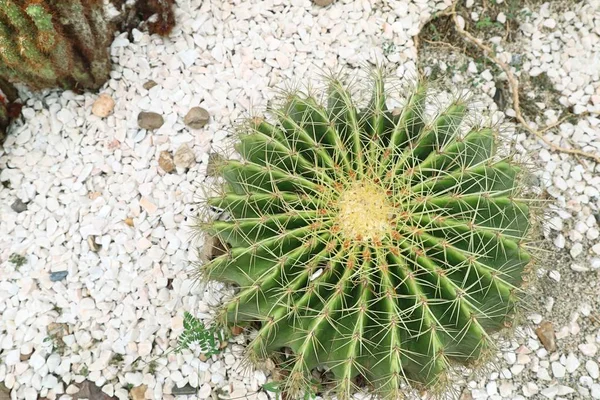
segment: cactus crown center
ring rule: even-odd
[[[375,183],[368,181],[355,181],[346,186],[341,192],[337,201],[337,223],[341,229],[343,235],[349,239],[361,238],[363,240],[370,240],[384,236],[389,232],[391,218],[394,209],[388,198],[384,189]]]

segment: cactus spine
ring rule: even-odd
[[[386,105],[388,98],[380,72],[373,79],[372,99],[360,110],[349,89],[337,79],[331,82],[325,107],[312,95],[290,94],[283,108],[274,110],[275,123],[256,117],[243,127],[237,148],[242,160],[226,160],[218,167],[225,184],[221,193],[207,199],[209,207],[223,210],[230,220],[214,220],[201,224],[202,229],[228,245],[227,253],[199,266],[199,273],[207,278],[234,283],[239,289],[223,308],[218,321],[225,325],[259,322],[260,329],[246,350],[250,359],[260,361],[291,348],[292,355],[278,357],[287,377],[284,385],[289,395],[298,396],[309,384],[313,368],[323,367],[332,373],[336,394],[347,399],[362,381],[386,399],[404,398],[411,389],[445,389],[452,364],[473,365],[493,353],[494,343],[489,334],[512,324],[532,261],[527,238],[532,220],[532,203],[519,197],[521,168],[509,157],[497,156],[494,129],[478,125],[466,126],[467,104],[459,97],[435,116],[427,118],[428,88],[421,82],[399,109],[389,110]]]
[[[22,82],[35,89],[50,87],[57,87],[75,89],[97,89],[107,80],[110,70],[110,62],[108,50],[114,29],[106,22],[102,0],[0,0],[0,76],[14,82]]]

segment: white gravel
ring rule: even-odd
[[[0,186],[0,377],[15,399],[70,399],[77,389],[75,384],[89,379],[108,395],[127,400],[129,387],[146,386],[146,399],[169,399],[174,388],[189,385],[199,390],[192,398],[216,398],[217,392],[234,398],[267,399],[266,393],[257,392],[268,376],[240,365],[244,336],[236,337],[223,353],[201,362],[198,352],[168,353],[182,329],[183,311],[188,311],[206,320],[228,290],[218,283],[196,284],[189,278],[189,264],[196,259],[196,247],[184,226],[195,210],[194,199],[200,194],[211,147],[219,148],[238,119],[263,108],[274,96],[272,88],[286,81],[303,81],[329,68],[353,68],[384,60],[397,67],[396,76],[416,76],[414,37],[432,12],[448,7],[450,1],[338,1],[328,8],[313,7],[309,0],[253,0],[230,2],[211,0],[179,0],[177,7],[178,24],[169,40],[134,30],[132,43],[122,34],[112,45],[114,65],[110,80],[100,92],[114,99],[114,111],[104,118],[92,114],[92,106],[99,95],[52,91],[28,97],[22,113],[27,124],[16,124],[0,153],[0,180],[10,186]],[[551,141],[600,153],[600,0],[590,0],[571,6],[568,12],[555,12],[547,3],[534,10],[524,25],[519,49],[525,53],[522,70],[534,76],[545,71],[562,95],[560,102],[578,114],[589,113],[574,124],[566,122],[545,134]],[[591,334],[581,335],[580,322],[593,312],[583,304],[556,329],[558,341],[579,343],[572,350],[547,353],[531,328],[519,328],[517,338],[503,342],[498,370],[464,384],[463,399],[600,399],[599,359],[600,326]],[[548,266],[546,273],[556,285],[565,285],[566,273],[597,277],[600,269],[599,209],[600,166],[551,152],[532,137],[517,135],[517,150],[530,155],[550,196],[555,199],[545,231],[556,251],[563,249],[573,258],[569,264]],[[184,143],[190,146],[198,162],[188,170],[179,168],[169,175],[158,167],[159,154],[165,150],[175,153]],[[211,122],[200,130],[189,130],[183,123],[184,115],[195,105],[210,111]],[[162,114],[165,124],[153,132],[138,129],[137,116],[141,110]],[[482,92],[493,96],[492,73],[474,69],[483,79]],[[555,110],[540,110],[542,124],[559,118]],[[7,260],[14,253],[25,255],[27,262],[19,268]],[[27,204],[27,210],[17,214],[10,206],[18,199]],[[546,304],[548,311],[558,309],[561,299],[549,298]],[[499,48],[500,58],[511,60],[510,50]],[[142,87],[150,78],[159,84],[148,91]],[[466,78],[457,73],[455,80],[459,84]],[[65,327],[64,336],[51,333]],[[539,324],[542,315],[529,318]]]

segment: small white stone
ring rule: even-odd
[[[67,387],[65,393],[69,395],[72,395],[77,393],[80,391],[79,387],[73,384]]]
[[[596,383],[595,383],[591,385],[591,394],[592,398],[596,399],[600,399],[600,384]]]
[[[207,399],[210,397],[212,390],[211,386],[207,383],[206,383],[202,385],[197,394],[198,398],[201,399]]]
[[[539,392],[538,386],[533,382],[528,382],[523,385],[523,389],[522,389],[524,397],[531,397],[535,395]]]
[[[95,303],[94,299],[88,297],[83,299],[82,299],[79,304],[79,307],[84,310],[93,310],[95,307]]]
[[[487,69],[483,71],[480,76],[484,79],[488,81],[489,81],[493,80],[493,76],[490,71],[491,70]]]
[[[499,392],[500,396],[505,397],[503,398],[509,397],[512,395],[514,388],[514,384],[510,382],[505,381],[501,381],[503,382],[499,385]]]
[[[102,387],[102,392],[103,392],[109,396],[111,396],[111,398],[114,394],[114,385],[112,384],[107,384],[103,386]]]
[[[517,364],[524,365],[528,364],[531,360],[531,357],[527,354],[518,354],[517,357]]]
[[[557,282],[561,282],[560,281],[561,276],[559,272],[555,270],[553,270],[548,273],[549,277]]]
[[[552,379],[547,369],[548,368],[542,368],[540,367],[537,372],[537,377],[542,380],[551,381]]]
[[[548,221],[548,226],[552,229],[558,231],[562,231],[563,227],[563,220],[558,216],[557,216],[550,218]]]
[[[487,383],[486,388],[487,395],[490,396],[496,395],[498,392],[497,384],[496,381],[491,381]]]
[[[553,386],[545,388],[540,392],[544,397],[551,399],[555,399],[554,398],[558,393],[558,387],[556,386]]]
[[[583,344],[580,344],[578,347],[579,349],[585,356],[592,357],[597,353],[598,349],[596,345],[592,343],[587,343]]]
[[[600,370],[598,365],[595,361],[591,360],[587,360],[585,366],[588,373],[593,379],[597,379],[600,378]]]
[[[38,370],[42,368],[45,364],[46,360],[40,353],[36,351],[32,355],[29,360],[29,363],[33,369],[37,371]]]
[[[570,387],[563,385],[558,385],[558,393],[556,393],[560,396],[565,396],[569,394],[571,394],[575,392],[575,390]]]
[[[141,357],[147,356],[151,353],[152,349],[152,343],[145,341],[147,342],[143,342],[139,343],[137,347],[138,351],[138,355]]]
[[[141,207],[147,212],[151,215],[155,214],[158,209],[158,207],[150,198],[146,197],[142,197],[139,202]]]
[[[573,271],[580,272],[585,272],[589,271],[589,268],[573,263],[575,264],[571,264],[570,267]]]
[[[579,368],[580,364],[579,360],[575,356],[572,352],[567,356],[565,366],[568,373],[572,373]]]
[[[507,353],[504,353],[504,358],[509,365],[515,364],[517,357],[515,353],[511,352]]]
[[[566,370],[564,366],[558,362],[554,362],[551,364],[552,370],[552,372],[555,378],[561,378],[565,376],[565,372]]]
[[[556,27],[556,21],[552,18],[547,18],[543,23],[544,26],[548,28],[552,29]]]
[[[58,354],[54,353],[50,355],[46,361],[46,364],[50,373],[53,373],[60,364],[61,362],[61,358]]]
[[[198,375],[194,370],[188,377],[188,382],[190,385],[191,386],[195,388],[198,387],[199,381]]]
[[[583,245],[580,243],[576,243],[571,247],[570,252],[571,256],[574,258],[578,257],[583,251]]]

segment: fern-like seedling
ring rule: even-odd
[[[192,315],[188,312],[185,312],[183,324],[185,329],[179,337],[178,344],[175,350],[178,353],[185,349],[189,349],[192,344],[197,345],[205,356],[209,357],[220,353],[220,345],[225,339],[223,331],[213,326],[206,328],[202,322],[202,321]]]
[[[358,103],[349,88],[338,79],[331,79],[325,102],[313,94],[294,93],[287,96],[282,107],[272,110],[273,121],[255,117],[241,128],[236,149],[241,158],[223,161],[217,169],[224,181],[222,192],[207,199],[208,206],[222,209],[230,218],[201,223],[200,228],[227,244],[227,252],[198,267],[205,278],[233,283],[238,290],[224,306],[219,321],[223,326],[253,322],[260,328],[246,349],[248,357],[256,362],[277,355],[286,377],[280,388],[289,396],[301,397],[316,367],[324,368],[332,378],[338,398],[349,398],[358,386],[366,385],[386,399],[404,398],[415,389],[438,393],[449,385],[452,365],[476,365],[495,351],[491,333],[512,325],[532,262],[527,239],[533,216],[532,202],[520,196],[522,168],[509,156],[498,155],[495,128],[467,123],[468,106],[460,96],[436,113],[429,112],[434,99],[423,81],[418,83],[399,108],[391,109],[382,73],[374,73],[370,102]]]

